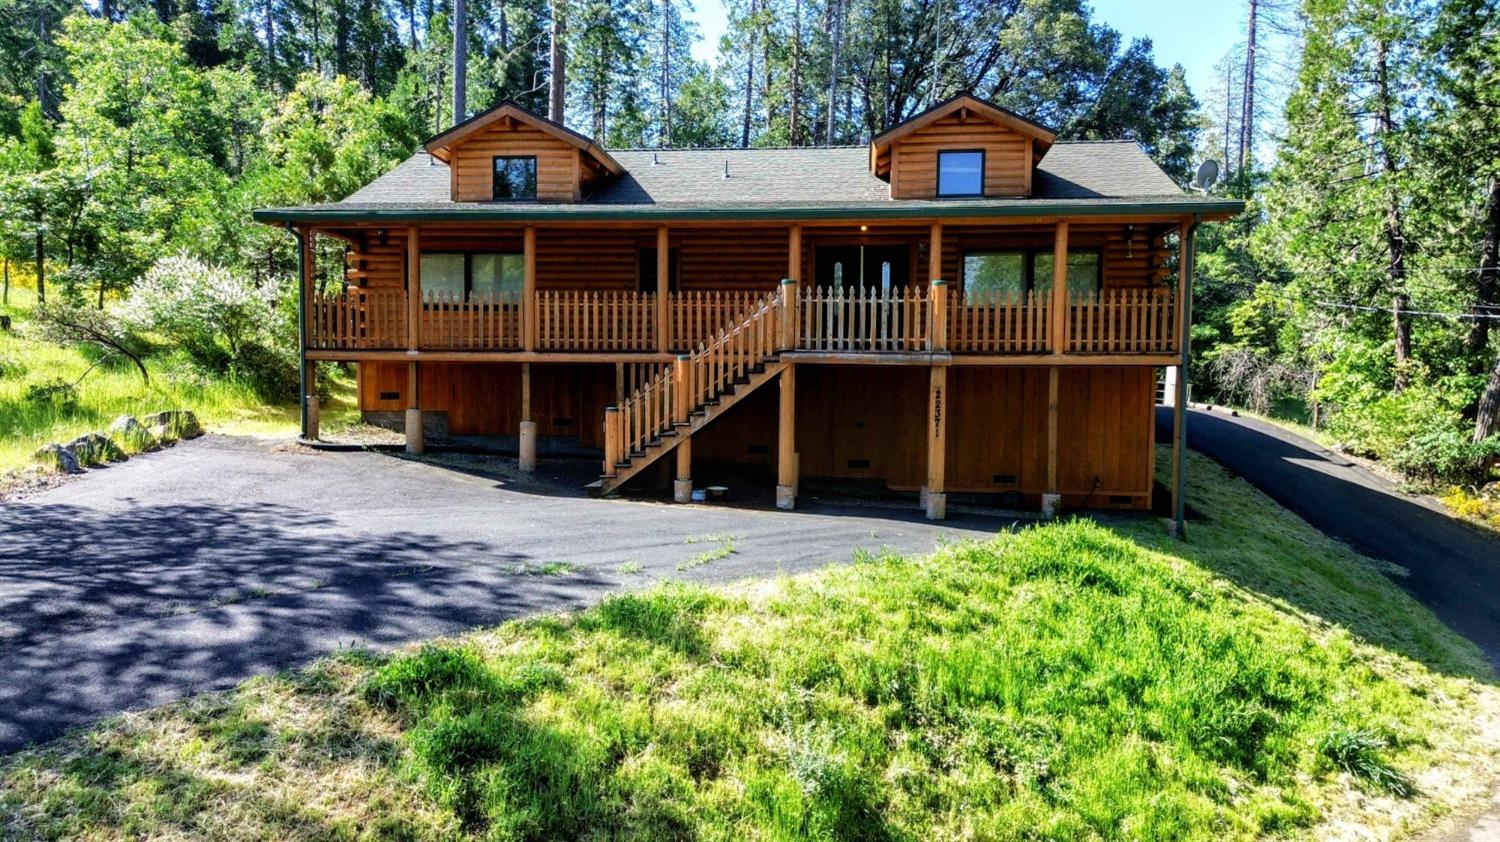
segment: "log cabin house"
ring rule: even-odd
[[[1041,125],[970,95],[959,95],[893,127],[862,148],[612,150],[511,103],[501,103],[428,140],[417,154],[339,203],[257,210],[256,219],[289,228],[300,240],[304,382],[320,360],[357,362],[359,407],[372,420],[404,428],[409,449],[419,453],[429,437],[514,436],[522,470],[535,467],[539,442],[588,448],[601,456],[600,493],[670,475],[677,499],[688,499],[694,462],[758,466],[775,477],[777,506],[793,508],[802,477],[874,481],[896,491],[918,491],[928,517],[942,518],[949,492],[989,495],[1008,506],[1149,508],[1154,481],[1153,409],[1157,371],[1185,363],[1194,228],[1239,212],[1242,203],[1186,194],[1133,142],[1062,142]],[[346,244],[344,282],[329,288],[315,285],[312,256],[319,236]],[[304,437],[317,437],[317,399],[304,398]]]

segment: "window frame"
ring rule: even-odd
[[[962,149],[942,149],[937,151],[935,166],[935,195],[939,198],[981,198],[985,196],[985,177],[987,170],[987,151],[982,148],[966,148]],[[969,192],[955,193],[943,191],[943,157],[950,154],[977,154],[979,158],[979,179],[977,192]]]
[[[538,200],[538,163],[536,155],[498,155],[491,158],[491,172],[492,180],[491,201],[498,202],[533,202]],[[499,170],[500,161],[530,161],[532,195],[528,196],[513,196],[501,197],[497,195],[500,175]]]
[[[969,294],[969,279],[964,268],[970,255],[991,255],[1018,254],[1022,255],[1023,293],[1030,293],[1036,291],[1036,257],[1041,256],[1053,256],[1054,250],[1049,248],[1008,247],[986,247],[962,250],[959,263],[962,276],[960,280],[962,293],[966,301]],[[1091,254],[1096,257],[1094,279],[1092,291],[1096,292],[1103,289],[1104,263],[1104,250],[1101,246],[1068,248],[1068,255],[1083,254]],[[1070,294],[1076,287],[1069,287]]]
[[[441,249],[443,250],[421,251],[418,255],[419,267],[422,258],[432,256],[446,256],[461,255],[464,259],[462,303],[468,304],[473,294],[473,258],[477,255],[494,255],[498,257],[511,256],[520,256],[524,259],[524,252],[518,251],[500,251],[489,249]],[[429,289],[424,286],[423,291],[424,298]],[[422,306],[427,307],[433,306],[424,301]],[[403,278],[405,288],[409,291],[409,286]],[[513,289],[511,292],[520,292]]]

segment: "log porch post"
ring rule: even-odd
[[[666,352],[670,346],[670,277],[669,228],[664,225],[658,227],[656,256],[657,268],[656,334],[657,334],[656,348],[658,352]]]
[[[522,325],[522,347],[525,352],[535,351],[538,320],[536,254],[536,230],[534,226],[526,226],[523,230],[523,266]]]
[[[524,472],[533,472],[536,467],[536,426],[532,416],[532,367],[530,363],[521,363],[521,419],[519,425],[518,468]]]
[[[795,450],[795,426],[796,364],[788,363],[779,376],[779,402],[776,504],[778,509],[790,510],[794,508],[797,489],[797,456]]]
[[[929,332],[929,351],[946,351],[948,347],[948,290],[946,281],[941,278],[942,270],[942,251],[943,225],[934,222],[930,229],[928,277],[931,320]]]
[[[802,225],[794,224],[789,227],[789,244],[788,263],[786,278],[800,282],[802,271]]]
[[[946,515],[945,473],[946,457],[946,437],[947,413],[945,403],[948,366],[931,366],[927,420],[928,429],[927,442],[927,478],[921,494],[926,517],[932,520],[943,520]]]
[[[1066,353],[1068,346],[1067,328],[1069,312],[1069,305],[1067,279],[1067,265],[1069,226],[1068,221],[1060,221],[1055,225],[1052,287],[1049,306],[1050,311],[1049,350],[1053,353]]]
[[[407,249],[408,351],[412,358],[407,367],[407,405],[405,420],[406,452],[420,455],[425,449],[422,413],[420,407],[419,367],[416,358],[421,342],[422,295],[421,286],[419,229],[411,225],[407,230]]]

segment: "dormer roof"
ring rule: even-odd
[[[990,122],[1032,139],[1033,164],[1043,156],[1056,139],[1056,131],[986,100],[965,92],[946,99],[894,126],[872,139],[869,150],[870,169],[882,178],[889,173],[890,161],[889,153],[892,145],[951,115],[966,119],[970,117]]]
[[[505,100],[424,141],[423,148],[435,158],[446,163],[450,162],[453,149],[469,136],[494,124],[510,121],[528,126],[577,148],[613,175],[620,176],[626,171],[610,154],[590,138],[528,110],[510,100]]]

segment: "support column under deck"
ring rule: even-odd
[[[1046,490],[1041,497],[1041,513],[1043,518],[1051,519],[1057,516],[1061,507],[1061,496],[1059,492],[1058,469],[1058,409],[1060,385],[1060,367],[1051,365],[1048,374],[1048,396],[1046,438]]]
[[[304,362],[304,380],[306,392],[304,396],[305,406],[305,413],[303,429],[303,439],[307,441],[318,441],[320,434],[320,403],[317,393],[317,361],[310,360]]]
[[[928,463],[926,483],[922,489],[922,502],[927,519],[941,520],[946,518],[945,469],[946,465],[946,433],[947,415],[945,406],[948,366],[932,366],[929,393],[927,459]]]
[[[776,503],[778,509],[790,510],[794,508],[797,489],[797,455],[795,451],[795,399],[796,385],[795,378],[796,366],[788,363],[779,376],[779,405]]]
[[[419,364],[411,361],[408,365],[407,387],[408,399],[408,406],[405,413],[405,422],[406,452],[410,454],[422,454],[425,450],[422,414],[419,399]]]
[[[678,434],[684,436],[684,440],[675,448],[676,462],[676,472],[674,476],[673,490],[674,502],[679,503],[687,503],[691,502],[693,487],[691,472],[692,450],[692,438],[684,431]]]
[[[519,425],[519,469],[524,472],[533,472],[536,467],[536,426],[532,416],[531,363],[523,363],[521,367],[521,419]]]

